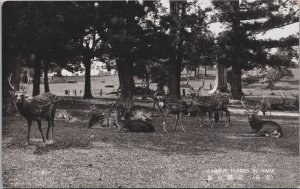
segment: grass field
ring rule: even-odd
[[[122,187],[227,187],[299,187],[299,117],[285,116],[268,116],[264,119],[271,119],[277,122],[282,126],[284,135],[280,139],[268,138],[259,138],[241,137],[242,133],[251,132],[246,116],[239,114],[232,114],[230,127],[224,128],[223,122],[211,128],[207,125],[201,128],[199,127],[200,118],[187,118],[185,122],[186,134],[179,129],[175,132],[170,131],[175,120],[171,115],[167,120],[169,133],[162,132],[162,117],[157,115],[153,118],[156,132],[147,134],[137,133],[118,133],[116,128],[87,129],[88,114],[82,113],[78,122],[70,123],[55,120],[54,144],[43,144],[35,122],[32,128],[31,135],[32,146],[25,145],[27,132],[26,120],[19,114],[8,116],[3,119],[4,126],[2,144],[3,156],[3,186],[17,188],[31,187],[38,188],[53,188],[67,187],[78,188],[107,187],[111,188]],[[88,100],[81,100],[69,98],[69,103],[65,102],[60,105],[58,109],[70,109],[80,111],[88,108]],[[54,84],[49,86],[53,93],[60,94],[63,89],[84,85],[80,82],[76,84]],[[296,77],[287,85],[295,91],[299,90]],[[108,84],[108,78],[104,84],[96,80],[92,80],[92,86]],[[110,82],[117,82],[116,78],[112,76]],[[45,133],[46,123],[42,124]],[[94,99],[100,102],[107,103],[102,100]],[[259,96],[260,91],[255,90]]]
[[[116,128],[88,129],[85,122],[67,123],[60,121],[56,121],[55,134],[55,143],[43,145],[36,124],[32,130],[32,137],[33,145],[25,146],[27,128],[24,124],[25,120],[21,116],[7,117],[4,122],[5,126],[3,142],[3,175],[4,187],[78,187],[82,188],[89,187],[230,187],[294,187],[299,186],[299,123],[298,118],[284,117],[272,118],[283,126],[284,137],[278,139],[268,138],[249,138],[241,137],[240,134],[251,131],[245,117],[236,115],[232,117],[232,125],[225,129],[223,124],[216,125],[214,129],[207,126],[200,128],[198,124],[200,119],[187,119],[185,123],[186,134],[180,130],[164,134],[161,129],[162,117],[154,117],[156,132],[151,134],[118,133]],[[169,130],[175,118],[170,117],[167,121]],[[215,169],[227,170],[227,174],[219,172]],[[235,180],[227,180],[228,175],[232,175]],[[260,175],[260,180],[254,180],[256,175]],[[253,169],[259,170],[257,174],[252,173]],[[209,180],[209,176],[213,176],[213,180]],[[262,172],[268,170],[272,172],[266,173]],[[237,173],[243,169],[243,173]],[[267,179],[270,174],[271,180]]]

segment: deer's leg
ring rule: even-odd
[[[51,135],[50,140],[52,141],[53,140],[53,136],[54,130],[53,131],[54,127],[54,120],[55,119],[51,120],[52,127],[51,128]]]
[[[43,141],[44,143],[45,141],[45,140],[42,130],[41,124],[41,120],[37,120],[38,127],[42,137]]]
[[[165,113],[163,120],[163,131],[166,132],[167,132],[166,127],[166,118],[168,114],[169,113]]]
[[[220,121],[222,121],[223,117],[224,109],[222,106],[219,111],[219,114],[221,114],[220,117]]]
[[[185,130],[183,124],[183,119],[186,119],[184,118],[183,117],[182,113],[180,113],[179,116],[180,122],[183,132],[185,132]]]
[[[230,113],[227,109],[226,112],[226,118],[227,124],[226,122],[225,127],[231,126],[230,125]]]
[[[201,111],[200,114],[201,118],[200,127],[202,127],[204,123],[204,116],[206,116],[205,112],[203,111]]]
[[[48,126],[46,134],[46,140],[49,140],[49,133],[51,125],[51,120],[46,121],[48,122]]]
[[[31,129],[32,121],[28,121],[28,128],[27,139],[27,143],[29,146],[30,142],[30,133]]]
[[[173,130],[175,131],[177,127],[178,121],[180,118],[180,114],[176,114],[176,120],[174,125],[174,129]]]
[[[155,106],[156,102],[153,102],[153,104],[151,116],[153,116],[153,112],[155,111]]]

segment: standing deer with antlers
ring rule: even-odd
[[[245,113],[246,114],[248,115],[248,119],[251,129],[252,127],[252,131],[251,133],[243,134],[243,136],[263,137],[269,137],[278,138],[282,136],[283,135],[281,126],[277,123],[273,121],[262,120],[257,117],[258,112],[260,111],[262,107],[261,106],[257,106],[252,110],[254,111],[250,111],[245,104],[245,101],[241,100],[242,107],[246,110]]]
[[[38,127],[42,137],[44,143],[45,139],[42,131],[41,122],[42,120],[46,120],[48,122],[48,126],[46,135],[46,139],[52,141],[53,135],[54,119],[55,115],[56,107],[58,100],[57,96],[48,92],[29,98],[26,94],[26,89],[29,83],[30,79],[29,75],[28,77],[28,81],[22,91],[16,91],[12,84],[11,83],[11,78],[12,74],[11,73],[8,79],[8,83],[11,90],[11,93],[14,97],[14,102],[16,107],[18,111],[22,116],[26,118],[28,124],[27,143],[30,144],[30,133],[32,122],[33,121],[37,121]],[[51,127],[51,135],[49,138],[49,133]]]
[[[192,105],[197,106],[203,114],[204,113],[208,113],[209,118],[211,127],[213,126],[213,124],[211,120],[213,114],[215,117],[215,121],[218,122],[219,120],[219,115],[221,112],[221,120],[224,111],[226,114],[227,124],[226,122],[225,127],[229,126],[230,124],[230,113],[227,107],[227,105],[229,102],[229,95],[226,93],[218,93],[207,96],[198,96],[194,94],[201,94],[201,89],[202,89],[204,85],[204,81],[203,80],[203,85],[199,87],[199,88],[196,92],[192,86],[188,85],[191,91],[192,97]]]

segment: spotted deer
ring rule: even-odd
[[[166,129],[166,120],[168,115],[171,114],[176,115],[176,119],[174,125],[174,131],[175,131],[177,127],[178,121],[180,121],[181,127],[184,133],[185,131],[183,124],[183,115],[187,113],[188,104],[184,101],[184,100],[173,97],[165,96],[160,96],[162,97],[158,98],[156,104],[157,102],[160,111],[163,115],[163,130],[164,132],[168,132]]]
[[[94,105],[91,106],[91,117],[89,121],[88,127],[91,128],[97,125],[101,127],[108,127],[117,126],[119,132],[154,132],[155,130],[152,124],[151,112],[144,107],[136,106],[132,104],[127,104],[119,99],[116,103],[107,105],[106,107],[98,108]]]
[[[218,93],[210,95],[202,96],[203,95],[200,96],[194,95],[201,90],[204,85],[204,81],[202,87],[199,87],[199,90],[195,91],[190,85],[192,100],[192,105],[196,106],[204,113],[208,113],[209,118],[211,127],[213,127],[213,124],[211,119],[213,114],[215,118],[216,123],[217,122],[219,121],[219,115],[221,112],[221,120],[224,111],[226,114],[227,124],[226,122],[225,127],[228,127],[230,124],[230,113],[227,107],[229,103],[229,94],[225,93]]]
[[[27,143],[30,144],[30,134],[31,126],[33,121],[37,121],[38,127],[42,137],[44,143],[45,139],[43,134],[41,125],[41,121],[44,120],[48,122],[48,126],[46,135],[46,139],[52,141],[53,136],[54,120],[56,108],[58,100],[58,97],[53,94],[48,92],[32,97],[28,97],[26,94],[26,89],[29,83],[30,79],[29,75],[28,77],[28,81],[22,91],[16,91],[12,84],[11,83],[11,78],[12,74],[11,73],[8,79],[8,83],[11,90],[11,93],[14,97],[14,102],[16,107],[18,111],[22,116],[26,118],[28,124]],[[49,133],[51,127],[51,135],[49,139]]]

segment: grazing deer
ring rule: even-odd
[[[30,133],[32,122],[33,121],[37,121],[38,127],[40,132],[42,136],[43,142],[45,142],[45,139],[42,131],[41,122],[42,120],[46,120],[48,122],[48,126],[46,135],[46,139],[49,140],[49,132],[51,127],[51,135],[50,140],[52,143],[53,134],[54,120],[57,102],[58,100],[57,96],[48,92],[29,98],[26,95],[26,89],[28,85],[30,80],[29,75],[28,77],[28,81],[26,85],[23,89],[22,91],[16,91],[12,84],[11,83],[11,73],[8,79],[8,83],[12,91],[12,95],[14,95],[14,102],[18,111],[22,116],[26,118],[28,125],[27,143],[30,144]]]
[[[252,131],[251,133],[243,134],[243,136],[247,136],[260,137],[264,136],[267,137],[271,137],[278,138],[282,136],[282,130],[281,126],[277,123],[273,121],[262,120],[257,117],[257,115],[261,108],[261,106],[258,106],[253,109],[253,111],[250,111],[246,106],[243,100],[241,102],[242,106],[246,111],[244,113],[248,115],[248,119],[251,129],[252,127]]]

